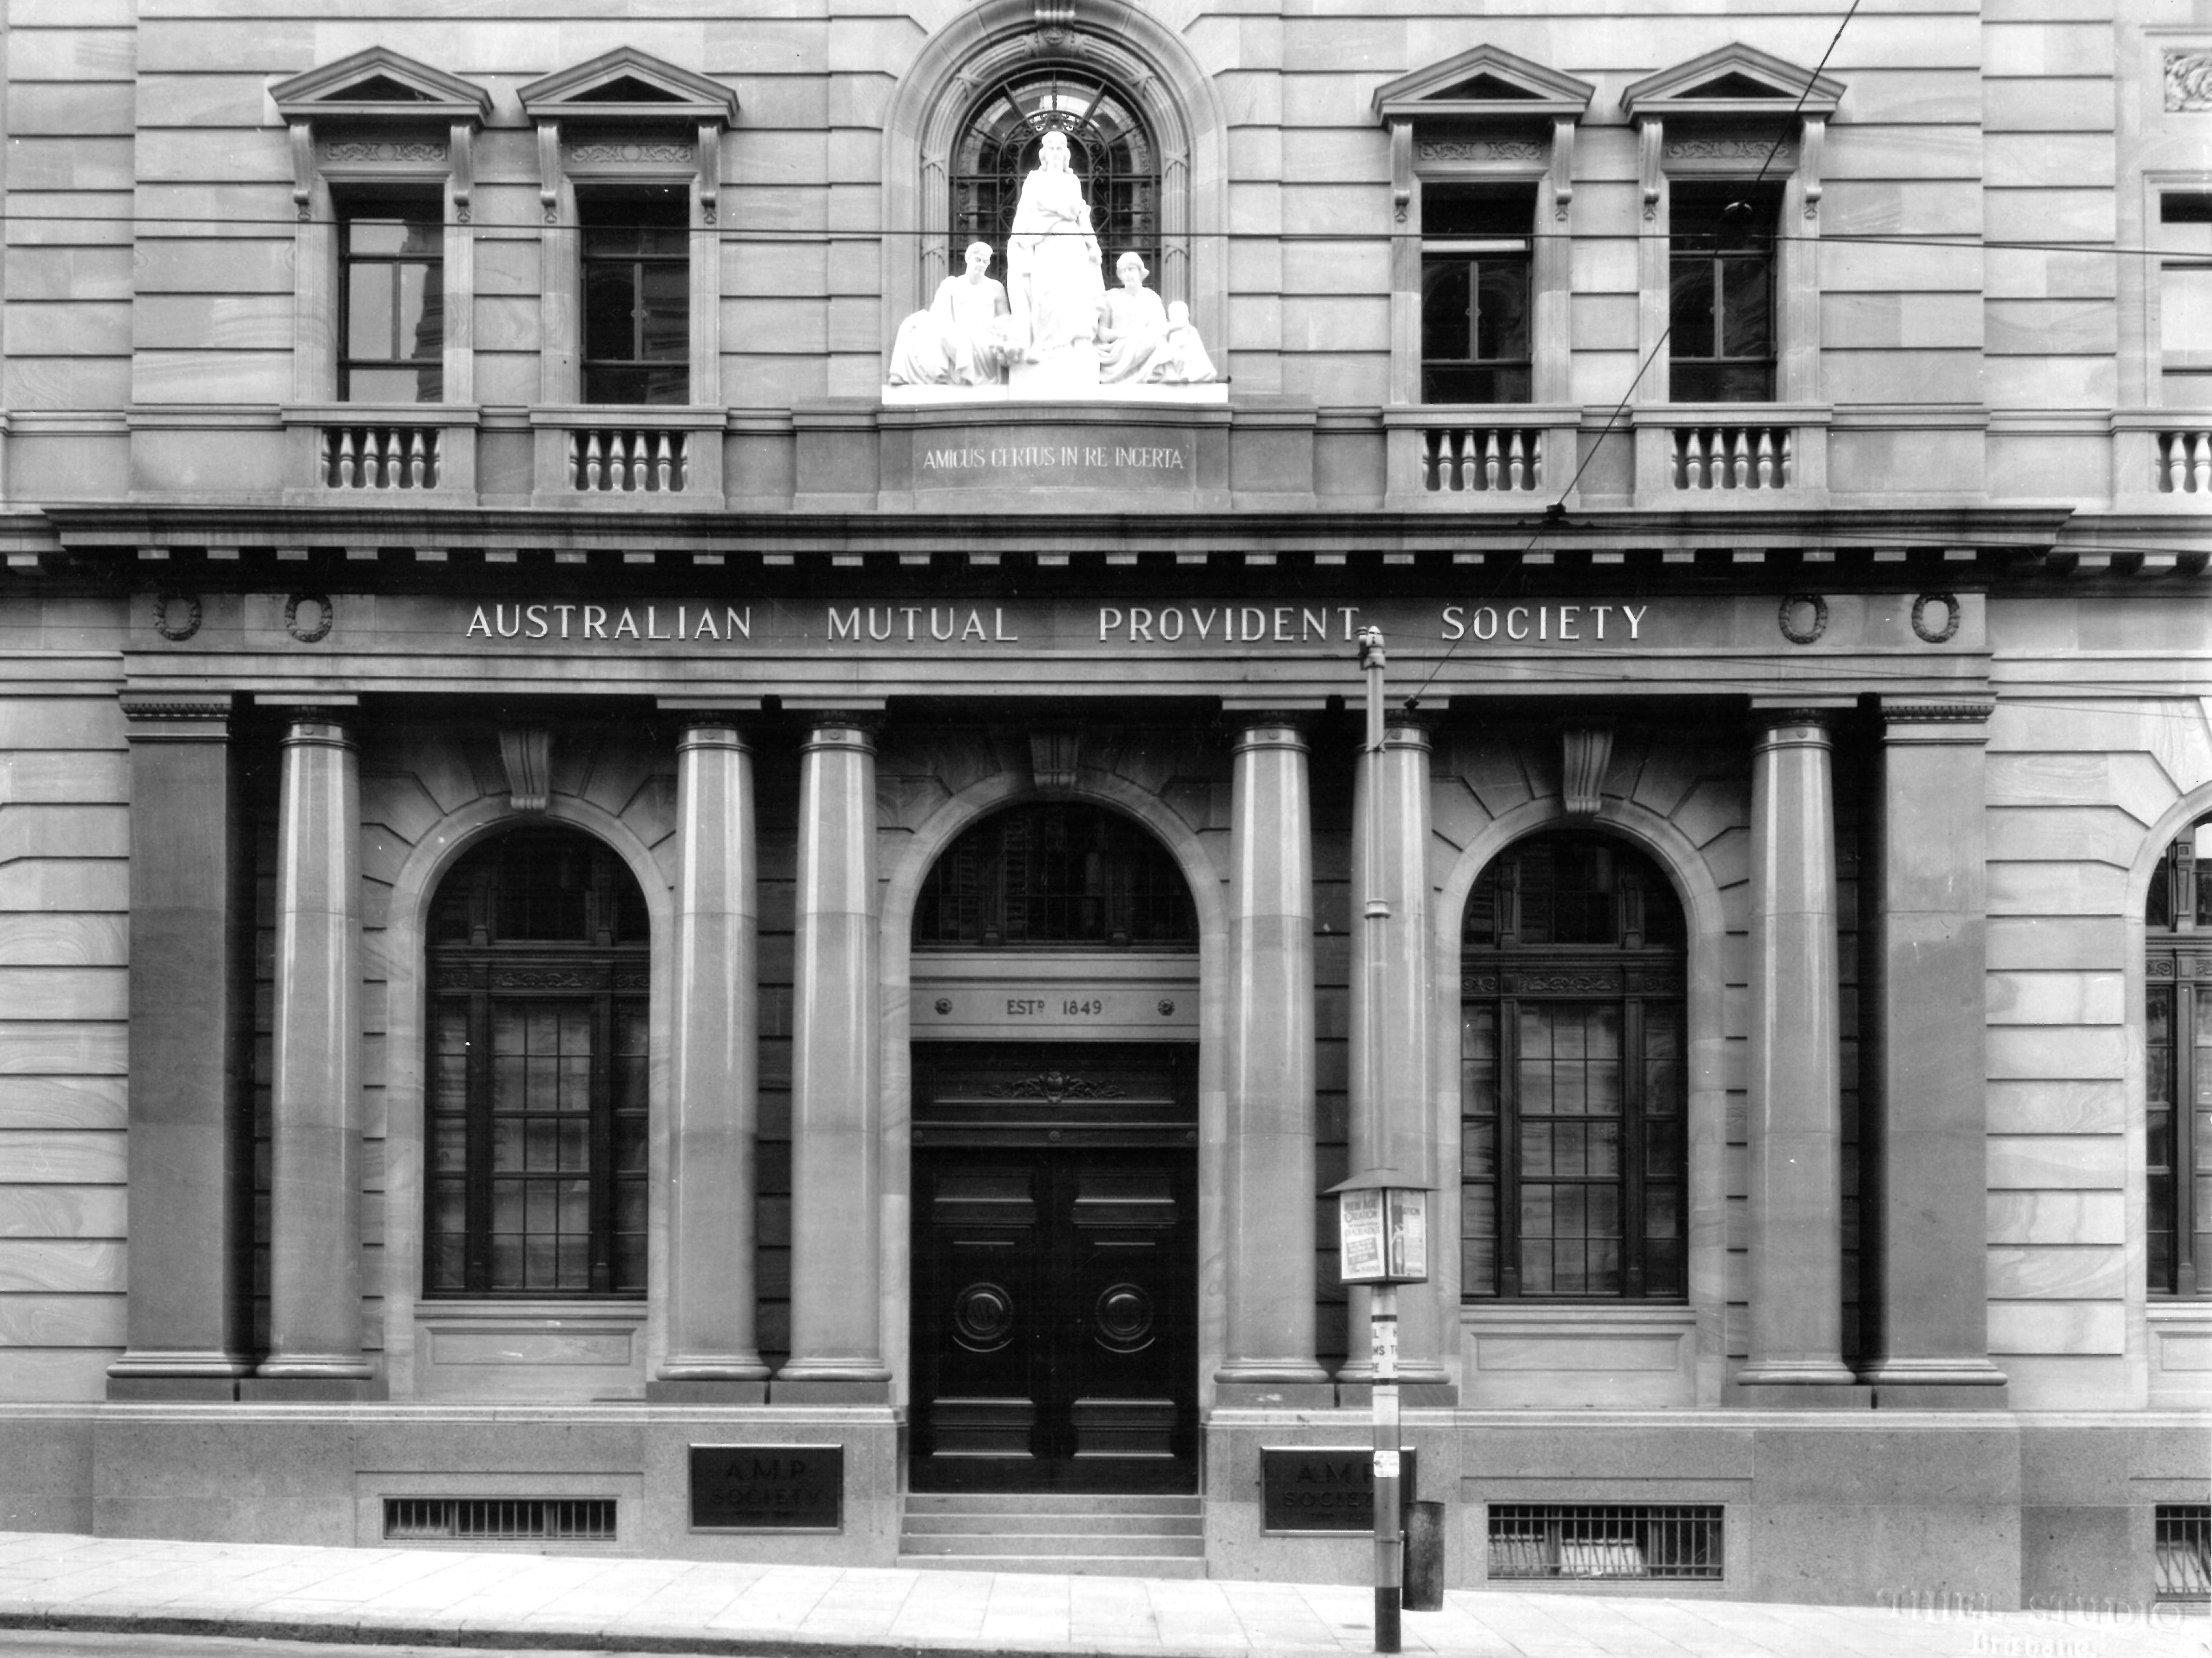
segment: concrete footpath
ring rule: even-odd
[[[1372,1651],[1371,1591],[1355,1587],[770,1565],[562,1555],[210,1544],[0,1532],[0,1627],[484,1649],[777,1655],[781,1658],[911,1655],[1244,1655],[1264,1658]],[[1902,1612],[1616,1594],[1484,1592],[1452,1592],[1443,1612],[1406,1615],[1404,1651],[1503,1658],[2208,1658],[2212,1622],[2171,1606],[1984,1612],[1970,1606]]]

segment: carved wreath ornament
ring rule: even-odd
[[[2212,51],[2168,51],[2163,56],[2165,110],[2174,112],[2212,112]]]
[[[157,596],[153,602],[154,627],[162,638],[175,642],[182,642],[195,635],[203,623],[203,606],[198,598],[187,594],[168,593]]]

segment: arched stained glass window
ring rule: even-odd
[[[575,830],[529,827],[495,837],[471,850],[443,880],[432,911],[425,1187],[424,1291],[428,1296],[640,1296],[646,1291],[649,944],[645,899],[629,868],[604,844]]]
[[[1136,823],[1114,812],[1087,805],[1054,804],[1022,807],[994,815],[968,830],[938,859],[917,902],[913,938],[915,947],[985,947],[1059,944],[1186,948],[1197,943],[1195,914],[1187,884],[1169,851]]]
[[[1624,843],[1590,833],[1564,832],[1537,836],[1510,847],[1480,878],[1468,902],[1462,930],[1462,1294],[1468,1297],[1683,1299],[1686,1291],[1686,1072],[1684,921],[1674,892],[1655,863]]]
[[[1071,168],[1081,181],[1103,256],[1102,281],[1114,286],[1113,264],[1121,253],[1135,251],[1155,274],[1159,271],[1160,163],[1156,144],[1130,98],[1092,72],[1057,65],[1028,65],[997,82],[974,105],[954,146],[951,167],[951,270],[960,269],[962,248],[980,240],[994,249],[993,275],[1005,279],[1007,243],[1024,179],[1036,166],[1043,135],[1057,130],[1068,138]]]

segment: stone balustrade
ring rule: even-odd
[[[2156,494],[2212,496],[2212,424],[2160,430],[2155,435],[2156,461],[2154,485]]]
[[[1692,490],[1770,490],[1790,488],[1796,483],[1796,434],[1791,428],[1759,425],[1699,425],[1672,428],[1672,483],[1675,489]]]
[[[567,488],[582,493],[680,493],[689,486],[689,434],[680,431],[589,427],[567,433]]]
[[[443,433],[435,426],[341,423],[320,428],[319,480],[326,489],[394,491],[434,489],[441,483]]]
[[[1459,426],[1427,427],[1421,431],[1423,487],[1431,493],[1528,493],[1545,489],[1544,431],[1540,428]]]

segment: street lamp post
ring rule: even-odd
[[[1345,1283],[1370,1285],[1374,1448],[1375,1650],[1384,1655],[1401,1652],[1403,1573],[1396,1285],[1426,1279],[1425,1187],[1393,1168],[1362,1171],[1331,1190],[1340,1197],[1340,1277]],[[1385,740],[1384,694],[1385,646],[1381,629],[1370,625],[1358,636],[1359,663],[1365,677],[1365,752],[1368,757],[1363,917],[1366,999],[1362,1061],[1370,1121],[1383,1122],[1385,1081],[1379,1030],[1391,912],[1382,880],[1382,835],[1381,759]],[[1388,1145],[1386,1137],[1370,1136],[1376,1145]]]

